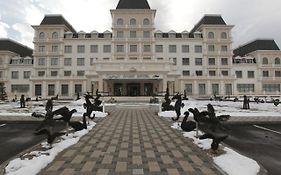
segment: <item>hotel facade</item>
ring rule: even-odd
[[[234,26],[226,24],[221,15],[204,15],[190,32],[186,31],[179,33],[172,30],[167,32],[156,29],[154,25],[156,10],[151,9],[147,1],[143,0],[134,1],[130,0],[120,0],[116,8],[110,11],[112,18],[112,30],[101,33],[94,31],[87,33],[81,31],[77,32],[62,15],[46,15],[39,25],[33,25],[34,31],[34,50],[32,55],[28,55],[10,51],[4,51],[0,46],[0,81],[5,84],[6,90],[9,96],[24,94],[30,97],[39,96],[43,98],[48,98],[57,94],[62,98],[66,99],[75,97],[77,93],[94,92],[98,89],[106,95],[113,96],[150,96],[154,94],[162,94],[168,86],[171,94],[186,91],[188,96],[197,97],[209,97],[213,95],[227,96],[242,95],[280,95],[281,73],[281,52],[273,40],[263,39],[250,42],[232,51],[232,38],[231,31]]]

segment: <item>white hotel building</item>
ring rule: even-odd
[[[15,70],[9,67],[23,67],[10,61],[14,56],[6,57],[0,54],[0,81],[4,80],[9,96],[22,93],[32,97],[39,96],[46,98],[59,94],[60,98],[74,98],[76,93],[93,92],[97,89],[111,96],[150,96],[154,93],[159,94],[169,87],[170,93],[186,91],[188,96],[199,97],[208,97],[214,94],[223,96],[248,94],[257,95],[280,95],[281,73],[281,66],[280,62],[281,52],[273,40],[256,40],[232,51],[232,40],[231,31],[234,25],[227,25],[220,15],[205,15],[194,27],[190,32],[186,31],[179,33],[173,31],[163,32],[154,26],[156,10],[151,9],[146,0],[120,0],[115,10],[110,10],[112,18],[112,26],[111,31],[86,33],[82,31],[78,32],[60,15],[46,15],[40,25],[32,25],[35,31],[34,40],[34,48],[32,66],[23,66],[31,72],[29,80],[9,78]],[[13,84],[29,86],[25,92],[18,92],[21,88],[12,88]]]

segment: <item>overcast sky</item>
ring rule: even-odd
[[[179,32],[185,30],[190,31],[197,22],[201,19],[204,14],[221,14],[227,24],[236,26],[232,29],[233,41],[233,47],[235,48],[240,45],[258,38],[266,38],[274,39],[281,48],[281,0],[148,0],[151,8],[157,10],[155,25],[157,30],[161,30],[165,32],[172,30]],[[102,33],[106,30],[111,30],[111,18],[109,9],[115,9],[119,0],[0,0],[0,38],[10,38],[28,46],[33,48],[32,40],[34,32],[31,25],[39,25],[45,14],[62,14],[74,28],[78,31],[82,30],[88,32],[95,30]]]

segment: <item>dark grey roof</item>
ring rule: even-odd
[[[150,9],[150,7],[147,1],[148,0],[119,0],[119,2],[116,8],[117,9]]]
[[[71,26],[73,25],[69,25],[71,24],[67,22],[69,21],[65,20],[65,18],[61,15],[45,15],[45,16],[40,25],[65,25],[71,32],[76,33],[76,30]]]
[[[239,56],[245,56],[245,55],[254,51],[261,50],[280,50],[278,46],[277,45],[274,40],[267,39],[269,40],[263,39],[259,39],[239,47],[238,48],[233,50],[234,57]]]
[[[194,27],[191,31],[190,33],[194,33],[201,25],[226,25],[225,21],[223,19],[220,15],[205,15]]]
[[[15,41],[8,39],[0,39],[0,50],[3,51],[10,51],[18,54],[22,57],[26,57],[27,56],[32,57],[33,50]]]

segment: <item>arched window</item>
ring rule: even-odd
[[[55,39],[59,38],[58,37],[58,33],[57,32],[53,32],[52,34],[52,38]]]
[[[209,32],[208,34],[208,38],[212,38],[210,39],[214,38],[214,33],[213,32]]]
[[[281,64],[280,58],[278,57],[276,58],[275,59],[275,64],[279,64],[277,65]]]
[[[150,23],[149,19],[145,18],[143,21],[143,25],[149,25]]]
[[[130,25],[136,25],[136,20],[137,19],[134,18],[130,19]]]
[[[44,39],[45,37],[45,33],[44,32],[40,32],[39,37],[39,39]]]
[[[222,32],[221,35],[221,39],[227,39],[227,35],[226,32]]]
[[[264,57],[262,61],[262,64],[268,64],[268,58]]]
[[[117,25],[123,25],[123,19],[119,18],[117,20]]]

